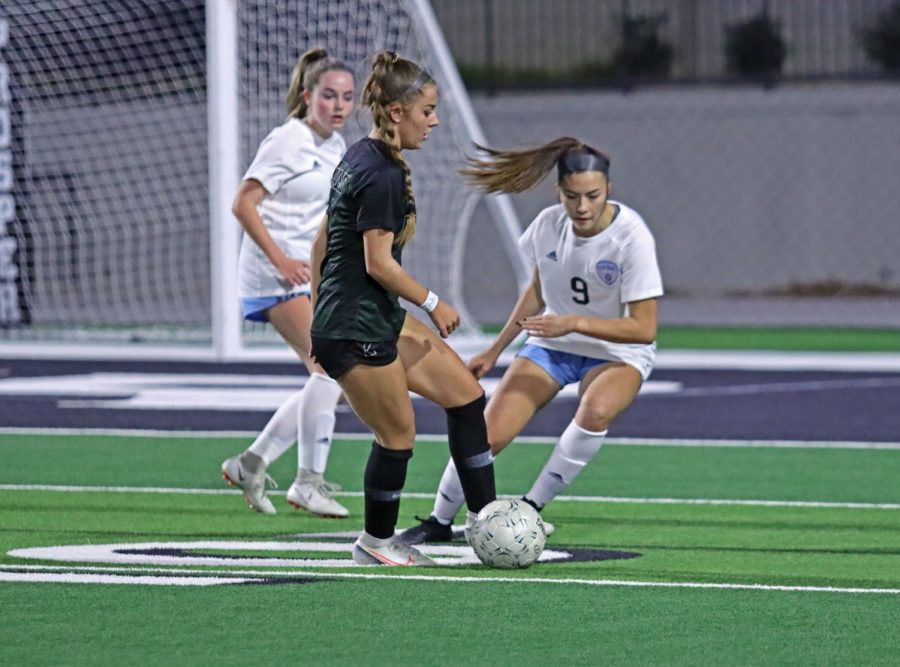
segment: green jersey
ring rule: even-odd
[[[328,235],[325,255],[320,268],[320,278],[311,332],[314,337],[372,342],[397,339],[406,315],[395,294],[391,293],[366,272],[363,233],[370,229],[386,229],[399,236],[411,211],[406,193],[403,170],[390,156],[389,150],[383,141],[364,138],[349,148],[333,173],[328,208]],[[391,253],[397,262],[401,263],[401,248],[395,244]]]

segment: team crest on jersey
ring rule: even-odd
[[[606,285],[611,287],[615,284],[619,276],[619,267],[615,262],[604,260],[596,262],[595,269],[600,280]]]

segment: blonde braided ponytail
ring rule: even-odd
[[[416,63],[402,58],[394,52],[382,51],[373,58],[372,71],[365,83],[362,94],[362,105],[370,109],[377,132],[385,138],[391,157],[402,169],[407,198],[411,212],[407,216],[404,227],[394,240],[395,244],[403,246],[414,236],[416,228],[415,198],[412,185],[411,171],[401,151],[395,144],[394,128],[388,112],[389,105],[397,102],[406,103],[420,95],[424,86],[431,82],[431,78]]]

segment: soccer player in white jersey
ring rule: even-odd
[[[561,493],[598,453],[610,425],[634,400],[653,367],[657,329],[657,299],[664,293],[652,234],[638,212],[610,198],[609,157],[573,138],[561,138],[532,149],[513,151],[486,150],[486,159],[472,159],[462,173],[477,186],[488,192],[521,192],[531,188],[556,167],[560,203],[543,210],[520,237],[519,246],[533,267],[533,277],[492,345],[470,361],[469,368],[479,379],[492,369],[503,350],[524,330],[529,336],[488,402],[485,413],[491,449],[496,456],[519,434],[532,417],[566,385],[578,382],[580,402],[575,417],[563,432],[543,470],[522,498],[539,511]],[[398,537],[405,544],[451,540],[451,523],[463,501],[457,474],[452,459],[444,470],[432,515]]]
[[[269,321],[303,361],[311,376],[302,390],[291,395],[278,409],[248,450],[222,462],[222,477],[241,488],[251,509],[271,515],[277,511],[264,491],[266,482],[275,483],[266,472],[269,465],[298,441],[298,474],[287,495],[288,503],[321,516],[346,517],[349,511],[332,497],[338,486],[326,482],[323,477],[333,434],[336,406],[341,394],[340,387],[310,357],[310,330],[312,315],[310,299],[310,260],[312,243],[326,209],[332,175],[347,147],[339,133],[354,105],[354,77],[351,69],[319,48],[303,53],[294,69],[287,99],[289,117],[263,140],[237,191],[232,210],[245,230],[239,256],[239,287],[243,316],[250,321]]]

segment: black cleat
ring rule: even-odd
[[[442,542],[450,542],[453,536],[452,531],[452,526],[442,524],[432,515],[424,519],[419,516],[416,517],[420,524],[404,531],[397,536],[397,540],[402,544],[409,546],[425,543]]]
[[[529,505],[539,513],[543,510],[543,506],[538,506],[534,501],[530,499],[523,495],[520,499]]]

